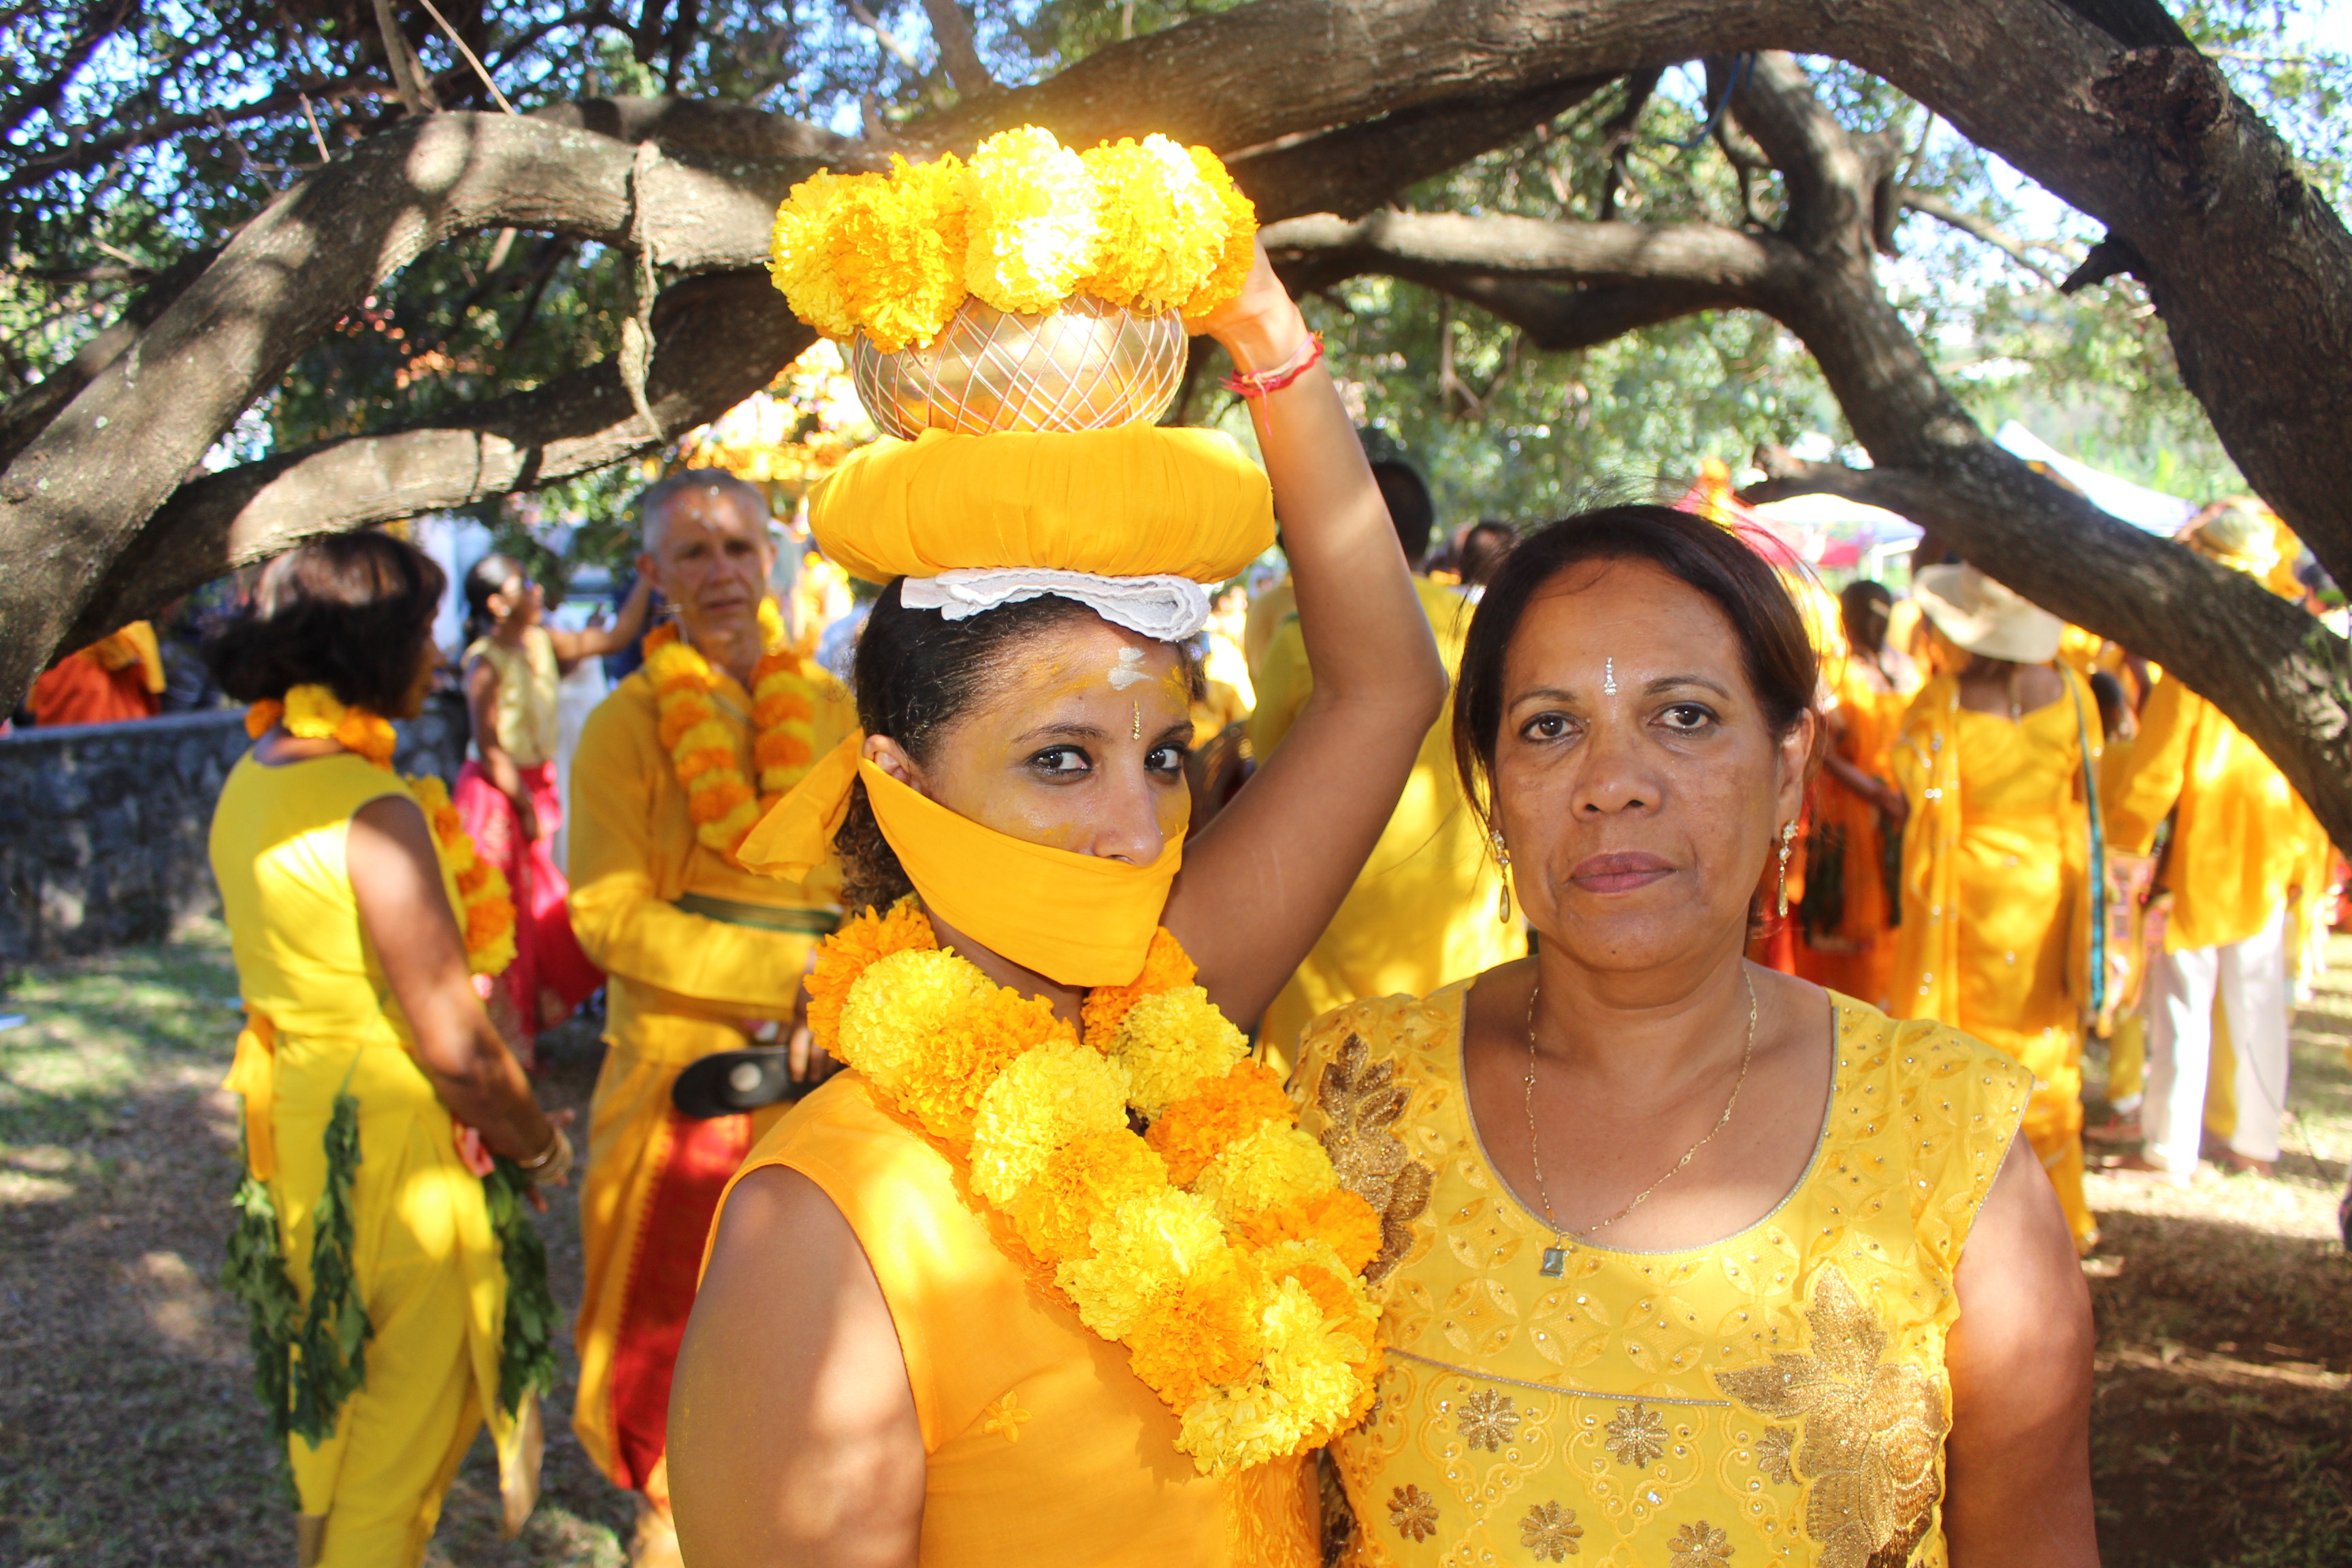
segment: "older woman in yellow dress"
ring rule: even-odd
[[[809,984],[809,1027],[847,1064],[757,1144],[723,1201],[672,1390],[667,1472],[684,1556],[697,1567],[1317,1564],[1313,1449],[1370,1403],[1374,1321],[1360,1277],[1380,1234],[1235,1026],[1261,1014],[1330,917],[1387,821],[1445,684],[1402,555],[1318,343],[1241,223],[1193,255],[1219,262],[1185,313],[1225,347],[1257,426],[1264,471],[1220,436],[1151,425],[1160,395],[1088,430],[954,434],[934,427],[855,455],[814,501],[811,526],[828,555],[886,588],[861,636],[853,679],[863,732],[812,772],[741,844],[745,862],[792,870],[838,845],[852,919],[821,948]],[[955,231],[977,257],[1035,258],[986,226],[1096,181],[1071,229],[1098,236],[1066,275],[1137,300],[1130,322],[1182,365],[1182,325],[1161,313],[1185,258],[1129,275],[1150,238],[1242,205],[1210,156],[1156,138],[1073,154],[1029,129],[990,139],[967,168],[924,164],[852,189],[861,215],[929,203],[932,181],[961,181]],[[1279,509],[1316,686],[1283,748],[1187,843],[1191,668],[1181,646],[1209,613],[1209,594],[1268,545]],[[797,288],[806,232],[828,220],[812,186],[779,219],[779,274]],[[1019,335],[978,294],[945,333]],[[1080,338],[1105,318],[1091,295],[1044,329]],[[903,324],[877,313],[858,328],[861,356]],[[794,307],[834,322],[835,294],[793,292]]]
[[[224,689],[250,703],[255,746],[230,773],[216,807],[209,845],[248,1020],[226,1088],[243,1096],[247,1173],[224,1282],[253,1310],[257,1384],[289,1460],[300,1568],[411,1568],[421,1560],[459,1461],[487,1419],[497,1440],[509,1528],[520,1529],[535,1491],[540,1448],[538,1394],[551,1384],[553,1310],[541,1249],[520,1209],[534,1181],[561,1180],[572,1159],[566,1136],[538,1107],[521,1068],[488,1021],[468,972],[493,973],[512,951],[512,911],[476,858],[437,780],[412,788],[391,771],[394,718],[415,718],[439,659],[430,634],[443,574],[410,545],[365,532],[308,543],[269,563],[248,614],[225,632],[215,658]]]
[[[1457,754],[1538,940],[1537,955],[1433,994],[1350,1005],[1311,1028],[1292,1089],[1343,1178],[1383,1214],[1383,1245],[1372,1266],[1388,1356],[1371,1417],[1332,1447],[1353,1517],[1346,1560],[1356,1563],[1578,1563],[1694,1568],[1781,1560],[1828,1564],[2087,1565],[2095,1563],[2087,1458],[2091,1313],[2061,1213],[2018,1127],[2032,1082],[2013,1062],[1945,1026],[1895,1023],[1866,1005],[1744,961],[1755,889],[1790,837],[1818,734],[1815,657],[1786,589],[1736,536],[1679,511],[1628,506],[1569,519],[1534,535],[1506,562],[1471,630],[1456,695]]]

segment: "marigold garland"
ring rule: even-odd
[[[499,867],[480,858],[443,781],[433,775],[404,777],[403,783],[423,810],[435,836],[438,857],[457,888],[462,931],[470,973],[488,975],[500,974],[516,958],[516,911],[507,877]],[[256,739],[281,723],[289,733],[302,739],[332,739],[375,766],[390,773],[397,737],[391,723],[367,709],[342,704],[324,684],[299,684],[289,689],[283,700],[265,700],[250,706],[245,722],[249,736]]]
[[[712,694],[727,679],[668,622],[645,638],[645,663],[656,694],[661,743],[669,751],[699,841],[730,858],[767,806],[796,785],[814,763],[814,692],[806,664],[789,644],[775,601],[763,599],[758,610],[764,647],[751,676],[753,758],[759,779],[756,792],[738,763],[737,731],[723,719]]]
[[[1255,209],[1214,153],[1154,135],[1074,153],[1039,127],[1023,126],[991,135],[966,163],[950,154],[919,164],[894,156],[890,173],[850,175],[823,172],[794,186],[778,210],[772,237],[772,278],[801,320],[841,342],[861,333],[886,353],[929,343],[971,296],[1010,312],[1043,313],[1081,292],[1148,316],[1176,309],[1195,319],[1237,295],[1254,262]]]
[[[1073,1308],[1088,1329],[1125,1346],[1132,1370],[1180,1416],[1179,1447],[1216,1476],[1307,1451],[1345,1429],[1368,1409],[1379,1367],[1374,1312],[1359,1274],[1380,1247],[1379,1216],[1339,1185],[1322,1147],[1300,1130],[1279,1083],[1192,982],[1194,968],[1168,932],[1158,932],[1139,981],[1088,994],[1081,1036],[1041,1001],[996,985],[967,961],[939,947],[930,924],[909,900],[885,914],[868,910],[823,942],[808,982],[810,1026],[818,1042],[864,1075],[884,1104],[962,1171],[974,1204],[1003,1222],[991,1231],[1033,1281]]]

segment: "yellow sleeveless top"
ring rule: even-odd
[[[550,634],[541,626],[525,629],[521,648],[508,648],[486,635],[467,647],[464,660],[487,659],[498,675],[499,685],[494,714],[497,742],[521,768],[554,760],[558,748],[560,667]]]
[[[1710,1247],[1639,1253],[1576,1243],[1560,1279],[1538,1272],[1552,1231],[1509,1191],[1485,1154],[1467,1111],[1461,1060],[1465,982],[1428,997],[1362,1001],[1324,1017],[1307,1036],[1293,1089],[1346,1183],[1385,1212],[1387,1245],[1374,1265],[1389,1355],[1372,1415],[1332,1449],[1355,1520],[1344,1562],[1356,1564],[1607,1563],[1650,1568],[1721,1568],[1782,1561],[1864,1568],[1944,1563],[1938,1512],[1950,1401],[1942,1350],[1958,1309],[1952,1280],[1966,1237],[2016,1131],[2032,1079],[2014,1063],[1948,1027],[1895,1021],[1834,994],[1838,1032],[1833,1094],[1814,1157],[1792,1192],[1763,1220]]]
[[[880,1107],[861,1074],[842,1071],[793,1109],[754,1148],[733,1180],[766,1165],[784,1165],[814,1180],[851,1225],[878,1280],[898,1334],[929,1460],[919,1561],[937,1568],[1317,1568],[1318,1506],[1307,1459],[1268,1465],[1222,1481],[1203,1476],[1175,1446],[1178,1418],[1129,1368],[1124,1349],[1088,1331],[1073,1312],[1037,1291],[994,1243],[946,1158]]]

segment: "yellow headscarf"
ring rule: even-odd
[[[929,912],[990,951],[1063,984],[1087,987],[1130,983],[1139,974],[1182,855],[1181,836],[1171,837],[1156,861],[1146,866],[1058,849],[999,833],[939,805],[861,757],[865,734],[854,731],[752,828],[736,853],[740,863],[755,872],[798,879],[824,858],[846,814],[852,784],[862,779],[880,828]]]

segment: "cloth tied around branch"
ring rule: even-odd
[[[930,914],[999,955],[1067,986],[1129,984],[1139,974],[1181,858],[1181,837],[1171,837],[1154,863],[1140,865],[1035,844],[995,831],[932,801],[862,757],[865,734],[854,731],[751,829],[736,854],[748,870],[798,879],[825,858],[847,813],[853,783],[864,781],[877,823]]]

